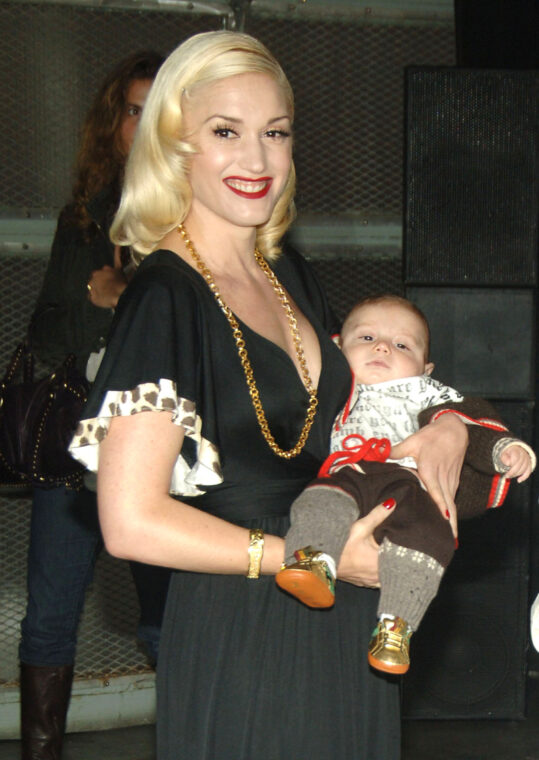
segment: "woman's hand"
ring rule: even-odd
[[[88,298],[93,305],[103,308],[116,308],[120,296],[127,286],[127,280],[122,269],[105,265],[101,269],[93,271],[87,284],[88,292]]]
[[[444,516],[449,519],[454,536],[458,534],[456,508],[454,499],[459,483],[460,474],[468,442],[468,434],[466,426],[456,414],[446,413],[391,449],[391,458],[398,459],[411,455],[417,463],[419,477]]]
[[[392,499],[382,505],[378,505],[368,514],[355,522],[352,526],[349,537],[345,545],[338,568],[338,578],[354,585],[373,588],[379,587],[378,564],[378,557],[379,547],[374,538],[374,530],[390,515],[395,503]]]

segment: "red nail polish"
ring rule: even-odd
[[[449,510],[446,509],[445,514],[446,518],[449,519],[450,519],[450,515]]]
[[[396,506],[396,502],[394,498],[390,498],[383,502],[383,507],[388,510],[392,509]]]
[[[455,549],[456,551],[459,547],[459,541],[457,536],[455,539]]]

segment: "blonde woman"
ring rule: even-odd
[[[396,760],[399,756],[398,684],[371,675],[357,642],[368,641],[377,595],[363,587],[378,584],[377,553],[372,531],[388,514],[382,505],[354,525],[339,568],[342,602],[334,610],[315,614],[274,588],[273,578],[282,564],[290,504],[317,470],[327,452],[332,421],[346,398],[351,377],[345,359],[329,338],[334,325],[323,291],[305,261],[296,254],[279,252],[279,239],[293,218],[294,170],[292,159],[293,95],[282,69],[265,47],[250,36],[229,32],[211,32],[188,39],[167,58],[150,93],[128,165],[121,205],[112,229],[115,241],[134,248],[142,262],[118,306],[108,349],[72,448],[73,454],[98,471],[99,512],[105,541],[112,554],[176,568],[170,586],[158,667],[158,760],[279,760],[283,758]],[[408,444],[434,494],[454,492],[467,437],[462,423],[446,420],[417,434]]]

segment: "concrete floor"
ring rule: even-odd
[[[456,721],[412,720],[404,721],[402,760],[500,760],[539,760],[539,673],[535,673],[528,681],[528,698],[527,719],[516,721],[484,720],[479,721],[467,720]],[[154,726],[138,726],[136,727],[97,732],[70,734],[66,737],[63,760],[155,760]],[[0,741],[0,760],[17,760],[20,756],[20,743],[16,741]],[[271,758],[270,760],[286,760],[283,758]],[[365,758],[362,760],[378,760],[375,758]]]

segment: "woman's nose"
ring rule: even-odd
[[[253,173],[257,174],[262,172],[266,166],[265,151],[263,145],[258,137],[252,137],[245,140],[242,147],[242,152],[240,164],[243,168]]]

